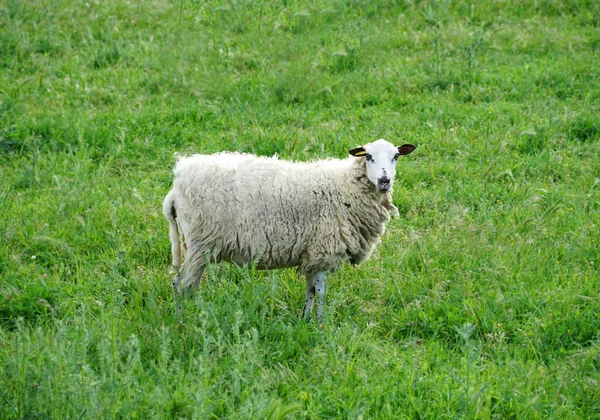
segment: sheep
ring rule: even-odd
[[[345,159],[327,159],[308,162],[295,162],[232,152],[223,152],[211,155],[198,154],[179,158],[174,170],[174,182],[163,203],[163,213],[168,221],[173,265],[179,271],[172,284],[175,294],[198,287],[207,261],[227,261],[241,265],[254,263],[260,269],[295,268],[306,277],[306,294],[304,318],[310,321],[316,292],[318,299],[317,320],[322,326],[325,297],[326,274],[334,272],[346,261],[356,266],[367,260],[382,236],[391,216],[398,216],[398,210],[392,203],[392,187],[398,157],[411,153],[416,147],[408,143],[398,147],[382,139],[348,151],[352,156]],[[179,228],[186,255],[182,266]]]

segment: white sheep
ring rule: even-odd
[[[212,155],[195,155],[180,158],[175,166],[173,187],[164,199],[163,212],[169,223],[174,268],[180,269],[181,253],[178,226],[181,230],[183,245],[187,251],[183,265],[172,283],[176,292],[197,287],[208,259],[212,261],[228,261],[238,264],[254,264],[261,269],[296,267],[306,276],[307,287],[304,318],[311,318],[315,291],[318,296],[317,319],[322,324],[327,271],[332,273],[347,261],[355,265],[366,261],[383,234],[391,215],[398,216],[398,211],[392,203],[391,191],[398,156],[412,153],[416,146],[408,144],[397,147],[382,139],[348,151],[353,156],[346,159],[328,159],[309,162],[293,162],[245,154],[224,152]]]

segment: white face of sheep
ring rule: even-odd
[[[349,151],[351,155],[365,158],[366,162],[367,177],[380,192],[385,193],[391,189],[395,175],[396,165],[398,159],[400,155],[408,155],[415,149],[415,145],[407,144],[397,147],[383,139],[381,139],[361,147],[356,148]]]

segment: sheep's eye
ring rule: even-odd
[[[365,154],[365,159],[370,162],[373,162],[373,159],[371,155],[369,154]]]
[[[398,160],[398,159],[400,155],[398,152],[394,157],[393,160],[394,161]]]

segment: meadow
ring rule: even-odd
[[[189,418],[359,418],[600,419],[600,3],[589,0],[412,1],[390,0],[124,1],[0,0],[0,419]],[[393,220],[372,259],[359,267],[346,266],[330,277],[324,326],[301,320],[306,283],[292,270],[263,271],[226,264],[209,266],[200,290],[177,312],[171,289],[170,246],[160,203],[170,187],[175,154],[232,150],[299,160],[346,156],[349,149],[379,138],[417,145],[417,151],[399,162],[393,200],[402,215]]]

